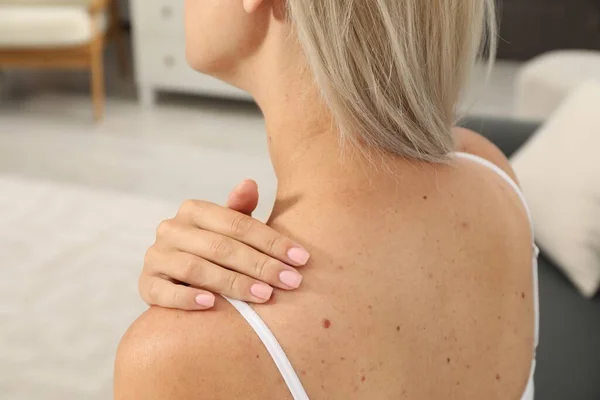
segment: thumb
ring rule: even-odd
[[[256,209],[258,202],[259,196],[257,183],[255,181],[248,179],[239,184],[230,194],[227,201],[227,207],[236,211],[249,215]]]

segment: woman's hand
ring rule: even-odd
[[[188,310],[203,310],[213,307],[215,298],[212,292],[248,302],[263,303],[270,299],[274,287],[292,291],[300,286],[302,277],[295,268],[307,264],[309,254],[302,247],[251,216],[258,202],[258,190],[255,182],[249,180],[241,183],[229,196],[228,208],[207,202],[191,200],[184,202],[174,218],[162,222],[157,229],[156,242],[148,249],[139,283],[139,291],[144,301],[151,305]]]

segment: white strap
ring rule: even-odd
[[[526,211],[530,223],[532,234],[532,238],[534,233],[532,217],[525,198],[520,188],[506,172],[496,165],[489,161],[481,157],[467,153],[458,152],[454,153],[457,157],[470,160],[480,164],[494,171],[512,187],[520,199]],[[539,254],[539,250],[535,244],[533,244],[534,252],[532,258],[533,280],[534,310],[535,310],[534,345],[536,349],[539,342],[539,300],[538,277],[538,263],[537,259]],[[533,358],[530,372],[530,376],[524,393],[520,400],[534,400],[534,375],[536,363],[534,350]]]
[[[467,153],[461,152],[456,152],[452,154],[455,154],[458,158],[468,159],[484,166],[494,171],[495,172],[512,187],[520,199],[526,211],[529,220],[533,231],[533,222],[531,214],[526,200],[521,190],[514,180],[503,170],[495,164],[486,159],[479,156]]]
[[[532,238],[534,233],[533,228],[533,220],[526,200],[520,188],[506,172],[496,165],[489,161],[481,157],[467,153],[457,152],[454,153],[457,157],[470,160],[480,164],[494,171],[512,187],[520,199],[525,209],[530,222],[532,233]],[[533,266],[534,301],[535,313],[535,344],[537,348],[539,334],[539,304],[537,258],[538,260],[539,250],[535,243],[533,245],[534,251],[532,264]]]
[[[294,400],[310,400],[300,380],[284,351],[271,331],[258,314],[246,303],[223,296],[227,301],[233,305],[253,329],[256,333],[264,345],[271,356],[282,376]]]

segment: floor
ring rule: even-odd
[[[21,400],[40,398],[51,400],[79,399],[100,400],[112,398],[112,367],[116,347],[123,332],[144,307],[137,294],[136,284],[145,249],[152,243],[156,223],[173,214],[183,198],[199,198],[222,203],[233,185],[250,176],[260,183],[261,202],[256,216],[263,219],[269,214],[275,190],[275,181],[268,157],[261,115],[254,104],[171,94],[161,96],[156,107],[147,110],[138,105],[133,80],[120,78],[109,55],[106,115],[101,123],[93,123],[86,74],[74,72],[10,72],[0,84],[0,290],[0,397]],[[510,116],[513,82],[519,64],[499,62],[487,86],[470,109],[470,114]]]
[[[107,70],[107,99],[104,119],[98,124],[93,121],[87,81],[88,77],[86,72],[52,72],[10,71],[5,82],[4,94],[0,104],[0,173],[8,173],[47,180],[51,180],[180,202],[184,198],[203,198],[213,201],[222,201],[231,187],[248,176],[273,185],[273,177],[266,149],[263,120],[257,107],[251,103],[173,94],[160,95],[156,106],[151,109],[142,108],[137,101],[133,78],[120,78],[114,60],[109,59]]]

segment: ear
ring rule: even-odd
[[[250,14],[256,11],[263,2],[263,0],[243,0],[243,6],[245,10],[248,14]]]

